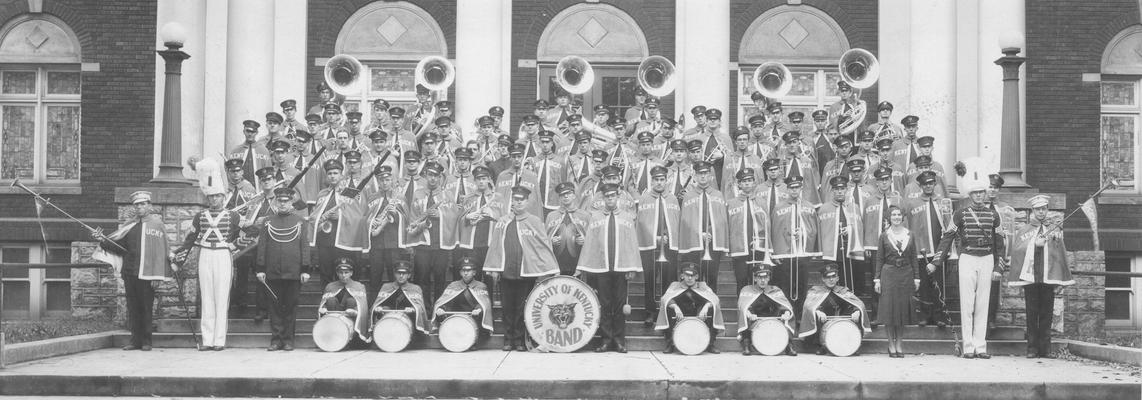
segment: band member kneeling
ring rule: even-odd
[[[376,299],[371,308],[372,320],[372,337],[378,346],[385,350],[398,351],[406,347],[416,330],[427,335],[429,332],[422,288],[410,282],[411,266],[409,262],[401,260],[394,263],[394,271],[395,281],[384,284],[378,293]],[[386,319],[404,319],[412,328],[403,332],[397,332],[382,328],[382,322]],[[389,348],[389,343],[395,344]],[[399,326],[403,324],[393,324]]]
[[[687,317],[696,317],[707,325],[709,332],[709,342],[705,351],[715,354],[721,353],[715,346],[716,337],[718,332],[724,330],[724,322],[718,297],[715,293],[706,283],[698,281],[698,270],[696,264],[691,262],[685,262],[680,265],[680,281],[672,283],[660,300],[658,318],[655,330],[664,330],[667,343],[664,353],[673,353],[676,349],[675,345],[681,338],[675,338],[675,327],[683,319]]]
[[[828,351],[836,355],[851,355],[858,349],[864,333],[871,332],[870,325],[862,302],[850,289],[839,285],[839,269],[836,264],[830,263],[823,268],[821,275],[824,285],[812,287],[806,294],[799,327],[799,337],[806,338],[806,342],[820,344],[816,354],[823,355]],[[844,342],[829,343],[820,339],[835,319],[839,323],[847,324],[846,320],[859,326],[855,337],[847,336],[843,338]],[[852,352],[841,350],[842,345]]]
[[[743,287],[738,297],[738,321],[747,321],[743,323],[739,322],[738,331],[743,355],[759,354],[756,349],[762,344],[753,342],[753,329],[756,322],[766,318],[777,318],[783,327],[787,344],[784,353],[791,356],[797,356],[791,336],[795,333],[793,322],[793,306],[780,288],[769,285],[771,274],[771,267],[762,264],[753,266],[753,284]]]
[[[446,331],[444,321],[456,315],[467,316],[478,321],[475,326],[477,335],[473,336],[469,348],[475,345],[475,339],[493,331],[492,304],[487,285],[475,279],[477,271],[474,260],[469,257],[464,257],[459,262],[459,270],[461,279],[452,282],[444,289],[443,293],[436,301],[434,319],[443,342],[450,333]]]
[[[369,322],[361,311],[362,306],[366,303],[366,289],[363,284],[352,279],[354,267],[350,258],[338,258],[335,263],[335,272],[337,280],[329,283],[325,286],[318,312],[319,318],[331,314],[339,313],[353,322],[353,330],[357,337],[363,341],[368,342],[368,334]]]

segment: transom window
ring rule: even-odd
[[[792,88],[786,96],[775,100],[780,101],[785,115],[797,111],[803,112],[805,116],[802,126],[802,132],[812,127],[811,113],[817,109],[825,109],[831,104],[840,99],[836,84],[841,80],[840,75],[835,67],[807,67],[790,67],[792,78]],[[758,110],[751,99],[751,95],[757,90],[753,84],[753,75],[757,65],[743,67],[739,70],[738,111],[738,126],[748,126],[748,117],[760,113],[768,115],[764,110]]]

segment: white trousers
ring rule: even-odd
[[[200,329],[203,340],[203,346],[225,346],[228,326],[228,314],[229,296],[233,272],[230,251],[226,249],[211,249],[201,248],[200,253],[198,267],[201,308],[201,314]]]
[[[987,320],[989,304],[991,278],[994,267],[994,259],[992,255],[982,257],[965,254],[961,254],[959,260],[959,294],[961,325],[963,332],[963,354],[986,353]]]

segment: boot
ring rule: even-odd
[[[670,354],[676,351],[672,339],[669,333],[668,332],[665,338],[666,342],[666,346],[664,350],[663,351],[664,354]]]
[[[751,355],[752,340],[748,337],[745,337],[739,341],[741,345],[742,351],[742,356],[747,356]]]

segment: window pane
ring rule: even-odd
[[[3,310],[8,311],[28,311],[30,308],[30,284],[26,281],[3,281]]]
[[[46,309],[49,311],[65,311],[70,310],[70,281],[57,281],[55,282],[46,282]]]
[[[54,247],[48,249],[45,263],[71,263],[71,252],[70,248],[64,247]],[[45,278],[50,279],[70,279],[70,270],[64,269],[45,269]]]
[[[34,179],[34,124],[35,110],[34,106],[3,106],[0,115],[1,122],[0,135],[0,179]]]
[[[1103,81],[1101,84],[1101,104],[1106,105],[1135,105],[1135,82],[1123,82]]]
[[[840,95],[836,85],[841,81],[841,78],[839,72],[825,72],[826,83],[825,92],[826,96],[831,97],[839,97]]]
[[[30,251],[28,248],[5,248],[0,251],[0,262],[11,263],[29,263]],[[3,276],[5,279],[10,278],[28,278],[28,268],[5,268],[3,272]]]
[[[80,94],[80,72],[58,71],[51,71],[47,75],[48,94]]]
[[[756,89],[753,84],[753,73],[756,69],[754,68],[746,70],[742,70],[741,79],[739,83],[740,91],[740,96],[748,98],[756,91]]]
[[[1101,156],[1102,160],[1102,177],[1104,181],[1112,178],[1121,180],[1120,189],[1134,189],[1135,149],[1135,116],[1121,116],[1103,115],[1101,120],[1102,140]]]
[[[610,106],[614,115],[625,116],[625,112],[634,104],[634,88],[638,85],[634,77],[602,77],[602,86],[603,104]]]
[[[1131,293],[1126,290],[1107,290],[1107,320],[1126,320],[1131,319]]]
[[[788,95],[791,96],[816,96],[816,72],[798,72],[793,74],[792,88]]]
[[[79,180],[80,106],[46,106],[47,116],[47,135],[46,180]]]
[[[0,74],[2,81],[2,93],[7,94],[36,94],[35,84],[36,80],[36,71],[6,71]]]
[[[371,91],[404,92],[415,92],[414,67],[370,67],[371,79]]]
[[[1112,257],[1108,256],[1105,260],[1105,270],[1108,272],[1131,272],[1131,259],[1127,257]],[[1131,277],[1111,276],[1107,276],[1105,280],[1105,287],[1110,288],[1130,288],[1131,284]]]

